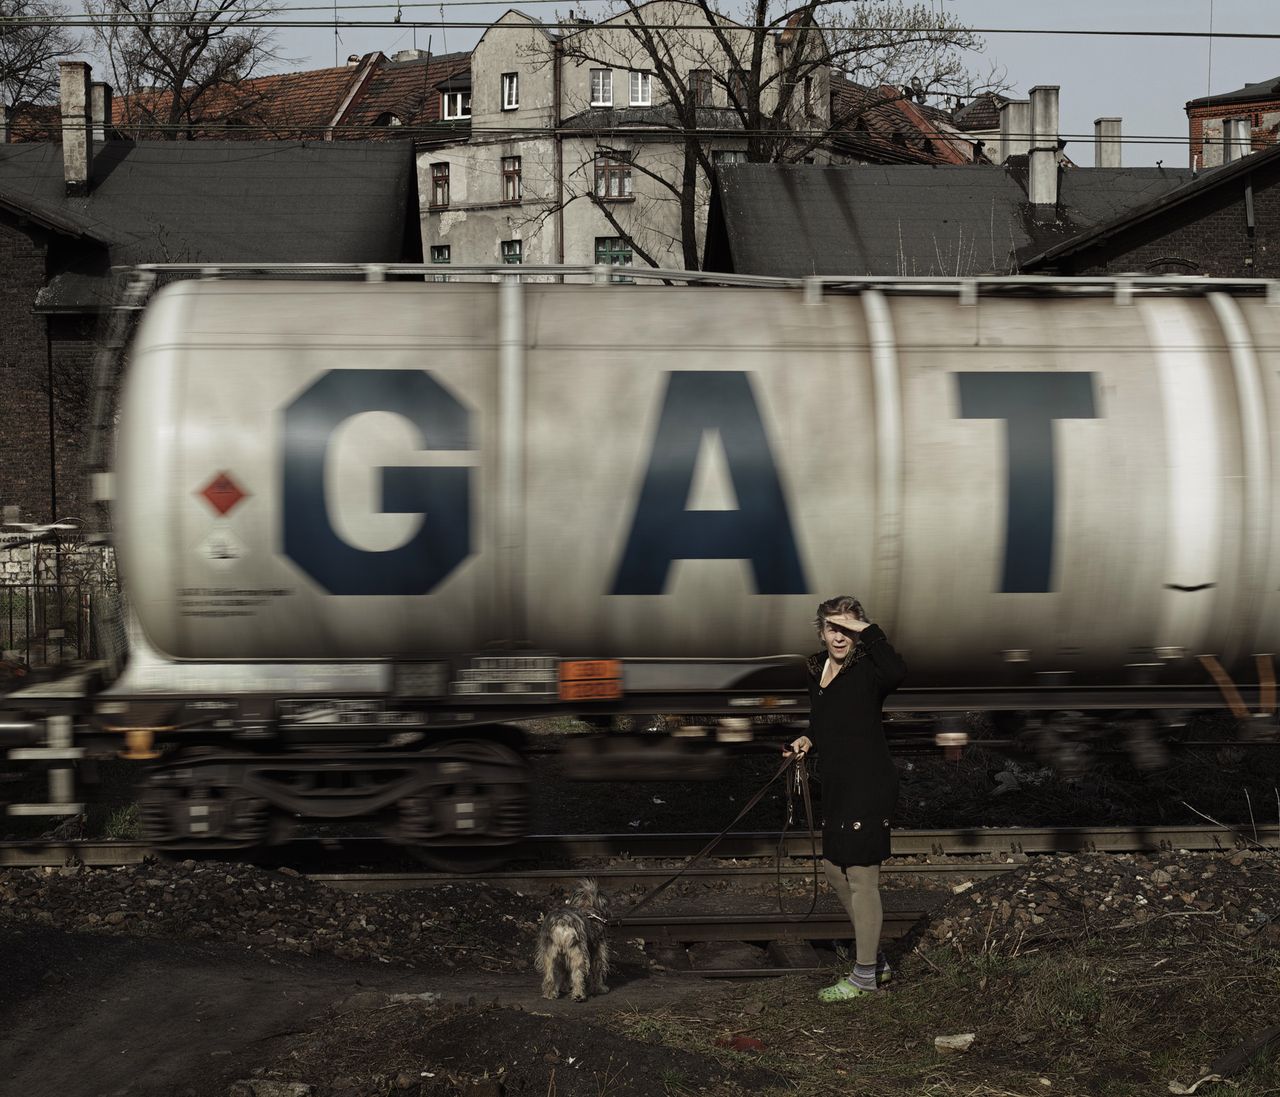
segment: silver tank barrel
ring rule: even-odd
[[[135,338],[120,418],[116,514],[120,568],[141,626],[158,652],[183,660],[424,658],[506,644],[582,658],[748,658],[815,649],[812,613],[820,598],[853,592],[905,652],[915,685],[1000,682],[1011,673],[1045,669],[1108,681],[1128,665],[1158,663],[1204,678],[1195,656],[1213,652],[1230,668],[1280,646],[1276,425],[1280,420],[1280,314],[1263,296],[1222,291],[1109,293],[1058,287],[989,295],[884,286],[857,294],[806,294],[799,288],[224,281],[178,283],[155,296]]]

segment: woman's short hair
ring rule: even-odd
[[[869,621],[861,602],[851,595],[839,595],[822,602],[818,607],[815,623],[816,628],[820,634],[825,620],[833,616],[847,613],[851,613],[860,621]]]

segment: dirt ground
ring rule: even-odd
[[[506,1097],[681,1097],[704,1094],[817,1097],[853,1093],[891,1097],[1055,1094],[1139,1097],[1226,1071],[1238,1097],[1280,1093],[1277,1048],[1219,1062],[1275,1024],[1280,991],[1280,855],[1262,852],[1030,858],[1009,874],[954,884],[954,895],[908,938],[890,947],[896,974],[890,990],[848,1003],[822,1004],[815,991],[839,971],[805,973],[764,981],[697,980],[665,973],[631,940],[618,940],[610,993],[582,1004],[541,999],[530,955],[540,903],[516,892],[462,883],[432,892],[360,896],[342,894],[283,870],[205,863],[151,863],[129,869],[12,870],[0,875],[0,1063],[0,1094],[22,1097]],[[936,1037],[973,1034],[967,1052],[942,1054]]]
[[[1221,1058],[1267,1036],[1280,996],[1280,853],[1196,855],[1171,852],[1153,857],[1030,858],[1015,874],[966,883],[909,938],[890,949],[896,975],[890,992],[840,1005],[820,1004],[815,991],[840,970],[751,982],[688,979],[659,970],[634,940],[616,940],[612,993],[583,1004],[541,999],[530,956],[543,899],[463,882],[427,893],[353,896],[326,889],[287,870],[201,861],[152,863],[127,869],[14,870],[0,873],[0,1097],[623,1097],[883,1095],[887,1097],[1026,1097],[1030,1094],[1139,1097],[1227,1070],[1230,1084],[1204,1083],[1197,1094],[1280,1095],[1280,1061],[1274,1045],[1236,1063]],[[1280,750],[1223,745],[1181,753],[1165,769],[1145,774],[1116,756],[1075,777],[978,749],[956,766],[932,757],[901,758],[901,826],[1200,822],[1197,810],[1242,827],[1275,819]],[[538,760],[534,831],[718,831],[775,767],[775,755],[764,750],[738,756],[726,778],[712,783],[569,782],[553,757]],[[785,816],[785,799],[778,788],[739,827],[774,830]],[[91,835],[128,801],[127,785],[108,786],[89,819]],[[974,1034],[968,1052],[942,1054],[936,1037]]]

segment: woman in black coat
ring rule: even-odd
[[[815,623],[826,650],[806,660],[811,712],[809,734],[792,742],[790,752],[803,754],[814,748],[822,757],[823,858],[825,875],[848,911],[855,933],[856,961],[852,974],[818,994],[823,1001],[840,1001],[871,993],[890,978],[889,968],[878,948],[883,919],[879,885],[879,865],[890,853],[890,825],[897,800],[898,780],[881,722],[883,701],[904,679],[907,668],[879,626],[869,623],[859,601],[846,594],[821,603]]]

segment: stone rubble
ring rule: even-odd
[[[487,971],[523,970],[529,967],[533,937],[542,913],[542,901],[501,889],[463,883],[436,886],[428,893],[349,894],[306,879],[291,869],[269,870],[252,866],[203,861],[165,862],[152,860],[136,866],[96,869],[76,863],[59,869],[14,869],[0,872],[0,921],[30,922],[66,930],[228,941],[259,949],[272,949],[301,954],[327,953],[346,960],[392,962],[449,969],[458,966]]]
[[[1013,855],[1009,860],[1026,862],[1019,871],[978,880],[935,912],[915,945],[923,952],[945,946],[961,953],[1024,950],[1044,941],[1097,935],[1165,919],[1195,922],[1199,931],[1214,931],[1280,949],[1280,854],[1268,851],[1203,854],[1180,851],[1155,854],[1081,854],[1033,857]]]

